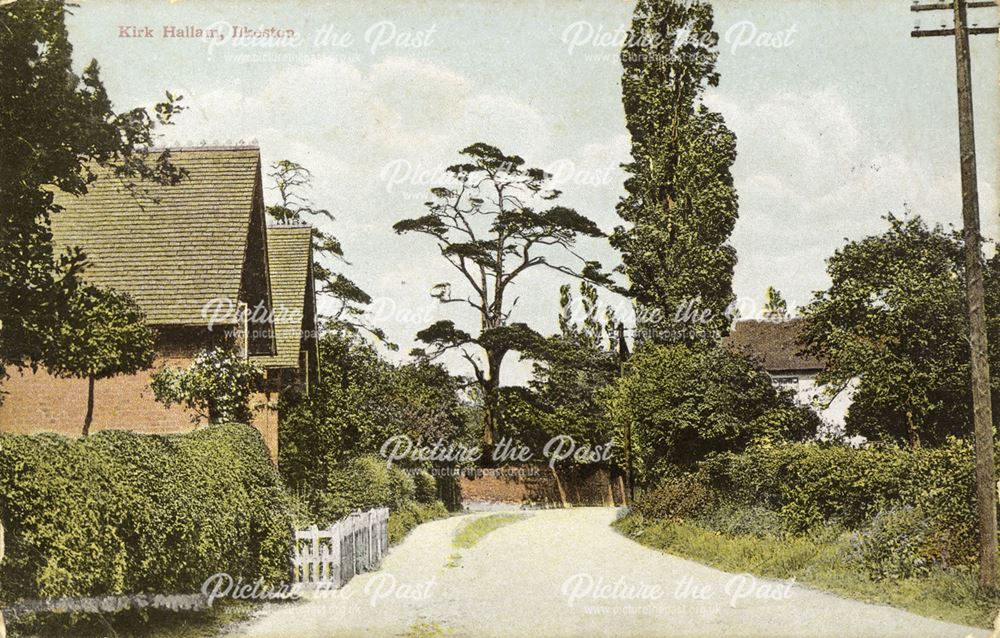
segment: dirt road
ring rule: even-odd
[[[231,635],[240,637],[427,636],[643,636],[866,637],[947,637],[987,636],[989,632],[931,620],[885,606],[860,603],[795,585],[727,573],[645,548],[608,527],[616,512],[598,507],[530,512],[527,518],[492,531],[471,548],[458,551],[451,543],[454,532],[474,515],[455,517],[421,526],[389,554],[380,570],[356,578],[340,591],[319,595],[308,601],[277,606]]]

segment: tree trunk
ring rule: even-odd
[[[483,380],[483,385],[485,406],[483,436],[483,460],[491,466],[493,461],[492,456],[495,437],[500,424],[500,416],[499,395],[501,358],[494,353],[487,351],[486,355],[487,361],[487,375]]]
[[[88,380],[88,393],[87,410],[82,435],[84,436],[88,436],[92,422],[94,403],[95,377],[89,375]]]

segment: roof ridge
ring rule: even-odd
[[[287,223],[269,223],[267,226],[268,229],[281,229],[285,228],[290,229],[313,229],[314,227],[310,224],[306,222],[300,222],[295,224]]]
[[[250,151],[255,150],[260,151],[260,146],[255,142],[243,144],[213,145],[194,145],[172,146],[154,146],[143,148],[147,152],[161,152],[165,151],[176,152],[219,151],[247,150]]]

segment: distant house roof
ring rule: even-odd
[[[51,216],[55,242],[59,247],[81,246],[91,263],[83,277],[94,284],[116,288],[130,294],[146,312],[149,324],[205,325],[202,307],[213,298],[240,299],[247,269],[266,286],[267,257],[263,245],[264,226],[259,151],[257,147],[210,147],[171,150],[171,163],[187,171],[187,177],[174,187],[141,182],[140,187],[150,198],[136,198],[110,172],[98,170],[98,177],[85,196],[76,197],[57,191],[55,201],[65,209]],[[265,287],[255,294],[267,296]]]
[[[276,346],[276,355],[254,358],[266,367],[282,367],[295,368],[300,365],[300,352],[305,313],[312,312],[312,304],[306,304],[307,295],[311,294],[312,247],[312,229],[308,226],[268,226],[267,241],[274,315],[274,326]],[[312,321],[305,321],[310,326]]]
[[[723,343],[729,349],[746,354],[760,361],[767,372],[818,371],[825,369],[825,365],[821,359],[803,351],[802,334],[805,320],[799,318],[782,321],[768,321],[746,320],[737,322],[728,336],[724,338]]]

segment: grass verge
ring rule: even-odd
[[[462,549],[471,548],[485,536],[498,528],[518,522],[530,516],[526,514],[494,514],[474,519],[464,524],[455,535],[452,542],[453,546]]]
[[[921,615],[961,624],[991,628],[1000,605],[1000,592],[988,593],[978,587],[975,574],[968,569],[935,570],[929,576],[891,580],[870,580],[844,559],[850,547],[849,533],[833,530],[813,537],[795,536],[771,538],[745,534],[723,534],[686,521],[670,521],[644,522],[641,516],[630,515],[615,522],[613,526],[624,535],[646,546],[706,564],[727,571],[779,579],[788,579],[860,601],[889,604]]]
[[[249,619],[256,607],[254,603],[239,601],[217,601],[212,607],[204,610],[179,611],[163,609],[149,609],[138,611],[124,611],[112,614],[52,613],[38,613],[23,616],[8,624],[9,635],[13,638],[69,637],[92,638],[111,636],[118,638],[210,638],[219,635],[221,628]]]

